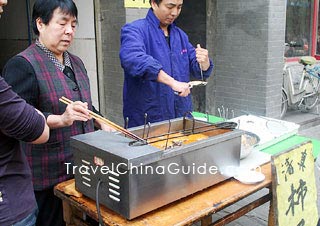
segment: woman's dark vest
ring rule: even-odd
[[[80,101],[88,103],[88,107],[92,110],[92,103],[91,99],[89,79],[82,61],[77,57],[69,53],[70,58],[73,69],[75,75],[76,83],[69,78],[55,66],[55,65],[49,58],[44,51],[34,44],[18,55],[25,58],[32,66],[36,75],[39,89],[38,106],[34,106],[44,113],[59,115],[63,114],[67,106],[63,103],[59,102],[59,98],[64,96],[73,101]],[[39,145],[34,145],[27,143],[22,143],[21,145],[27,156],[33,175],[34,190],[42,190],[50,188],[58,183],[73,177],[72,169],[70,163],[73,164],[73,157],[70,148],[70,137],[76,135],[94,131],[93,120],[86,122],[75,121],[72,126],[50,130],[50,137],[48,143]]]

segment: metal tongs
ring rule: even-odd
[[[193,88],[195,86],[206,86],[208,82],[204,81],[203,73],[202,68],[200,62],[199,64],[201,76],[201,81],[193,81],[189,82],[189,88]]]
[[[206,86],[207,82],[205,81],[191,81],[187,84],[189,84],[189,88],[193,88],[195,86]]]
[[[199,64],[201,76],[201,81],[197,80],[198,81],[192,81],[188,82],[189,86],[190,89],[196,86],[206,86],[208,82],[204,81],[204,79],[202,69],[200,62]],[[179,95],[180,93],[176,91],[174,91],[174,94]]]

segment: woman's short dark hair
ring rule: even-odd
[[[32,17],[32,22],[33,30],[36,35],[40,35],[36,24],[37,17],[41,19],[43,23],[47,25],[50,21],[52,19],[54,10],[58,8],[60,8],[63,13],[73,16],[77,18],[78,12],[77,8],[73,0],[36,0],[35,4],[34,2]]]

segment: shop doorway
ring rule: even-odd
[[[198,1],[184,1],[181,14],[176,21],[177,25],[181,28],[187,33],[189,37],[189,41],[196,47],[197,43],[206,48],[206,0],[200,0]],[[196,87],[192,89],[193,103],[193,107],[194,111],[205,112],[206,110],[206,87]],[[209,53],[212,58],[213,53]]]

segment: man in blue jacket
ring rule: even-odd
[[[166,120],[183,116],[187,112],[192,110],[192,104],[189,85],[190,75],[201,79],[201,69],[204,78],[209,77],[213,69],[213,63],[209,58],[207,49],[201,48],[199,43],[195,49],[188,39],[186,33],[176,26],[174,22],[179,15],[183,4],[183,0],[150,0],[151,7],[148,12],[146,18],[138,20],[124,26],[121,31],[121,39],[120,60],[125,73],[123,93],[123,117],[129,119],[128,127],[143,125],[145,121],[145,114],[147,114],[147,122],[156,122]]]

